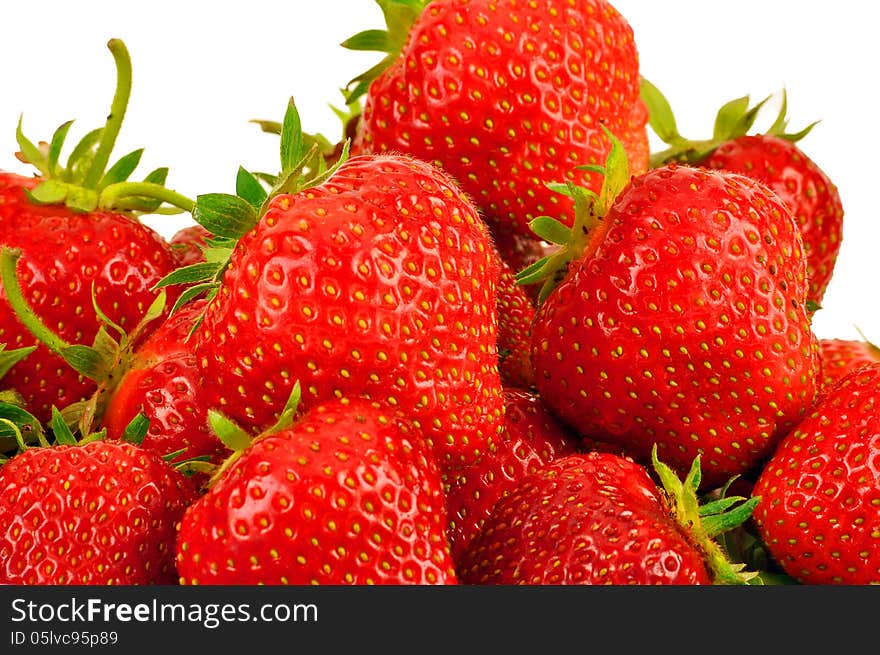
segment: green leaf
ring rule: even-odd
[[[291,426],[301,401],[301,386],[298,380],[294,384],[285,406],[274,425],[264,432],[270,434],[278,432]]]
[[[292,97],[290,98],[282,125],[281,138],[281,167],[282,173],[293,170],[297,167],[302,157],[303,145],[303,140],[301,120]]]
[[[235,423],[218,411],[211,409],[208,412],[208,422],[213,432],[221,441],[225,445],[231,450],[236,451],[241,451],[247,448],[252,442],[252,437]]]
[[[28,196],[34,203],[44,205],[63,203],[67,198],[70,187],[66,183],[52,179],[47,179],[39,184],[27,193]]]
[[[100,141],[103,132],[103,128],[96,128],[85,135],[77,144],[69,155],[63,179],[68,182],[77,183],[81,182],[85,175],[85,171],[89,168],[94,157],[97,146]]]
[[[229,194],[213,193],[197,196],[193,214],[193,218],[211,233],[220,236],[237,239],[245,234],[256,225],[258,218],[257,212],[250,203],[242,198]]]
[[[18,435],[23,439],[23,443],[30,443],[37,442],[40,437],[45,437],[42,424],[35,416],[21,407],[10,403],[0,403],[0,418],[8,422],[0,422],[0,438],[10,438],[17,439]]]
[[[752,497],[744,503],[736,508],[730,509],[723,513],[704,517],[702,519],[702,524],[706,534],[710,538],[717,536],[742,524],[751,517],[756,506],[760,500],[760,497]]]
[[[240,166],[236,178],[236,194],[240,197],[244,199],[256,209],[260,208],[267,197],[268,193],[258,179],[247,170]]]
[[[529,226],[533,233],[540,238],[550,243],[560,245],[566,245],[570,243],[572,239],[571,230],[568,226],[549,216],[539,216],[529,222]]]
[[[257,124],[264,133],[280,134],[282,129],[282,124],[277,121],[253,119],[250,122]]]
[[[76,186],[70,186],[65,203],[67,207],[74,211],[83,212],[87,212],[94,211],[98,205],[98,195],[96,191]]]
[[[50,428],[55,438],[56,445],[70,445],[74,446],[78,444],[76,438],[57,407],[52,406],[52,415],[50,423]]]
[[[25,137],[22,131],[22,124],[23,116],[20,116],[16,132],[16,139],[22,156],[26,162],[37,168],[44,177],[48,177],[50,172],[47,159],[42,150]]]
[[[672,145],[681,139],[672,109],[668,101],[656,86],[642,76],[640,83],[640,95],[649,112],[649,124],[652,129],[663,142]]]
[[[178,311],[182,307],[193,300],[204,294],[208,300],[216,294],[217,285],[214,281],[201,284],[195,284],[186,288],[180,295],[170,311],[172,315]],[[192,333],[201,321],[201,316],[196,321],[190,333]]]
[[[5,344],[0,344],[0,378],[4,377],[12,367],[22,360],[35,350],[37,346],[22,347],[10,350],[5,350]]]
[[[189,285],[214,279],[217,272],[221,268],[222,264],[209,262],[201,262],[194,264],[179,268],[166,275],[156,284],[154,288],[160,288],[178,284]]]
[[[54,177],[57,173],[57,166],[60,154],[69,129],[74,121],[70,120],[62,124],[54,133],[49,146],[48,157],[48,167],[50,176]]]
[[[386,52],[392,52],[394,47],[386,30],[376,29],[369,29],[356,34],[343,41],[340,45],[345,48],[355,51]]]
[[[740,135],[736,134],[738,126],[742,124],[745,115],[749,108],[749,96],[744,96],[730,101],[724,104],[719,110],[716,116],[713,133],[713,140],[720,141],[735,137]]]
[[[149,429],[150,422],[146,415],[142,412],[138,412],[132,419],[123,431],[122,440],[137,445],[141,445]]]
[[[99,381],[106,379],[108,372],[107,364],[99,351],[94,348],[84,345],[74,344],[66,347],[61,350],[60,354],[65,361],[75,370],[79,373],[92,380]]]
[[[111,184],[126,181],[134,171],[138,165],[144,150],[139,149],[122,156],[103,176],[98,185],[98,189],[102,189]]]

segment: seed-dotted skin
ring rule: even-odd
[[[709,584],[711,580],[698,549],[693,547],[660,500],[657,489],[644,468],[628,460],[606,452],[561,456],[523,479],[519,486],[497,503],[485,522],[481,533],[475,537],[463,554],[459,576],[463,584],[483,584],[560,585],[564,584],[653,585],[657,584],[680,585]]]
[[[45,324],[68,343],[91,345],[101,323],[94,310],[92,295],[93,283],[95,302],[113,322],[128,330],[133,328],[156,297],[155,284],[177,266],[168,244],[158,233],[130,216],[108,212],[76,213],[62,206],[38,206],[27,201],[22,189],[34,186],[33,179],[0,172],[0,239],[4,245],[22,249],[18,267],[19,280],[26,299]],[[42,421],[49,421],[52,405],[62,407],[87,397],[97,388],[94,382],[81,376],[43,344],[37,350],[15,366],[3,380],[1,388],[14,388],[22,395],[29,410]],[[10,348],[33,345],[37,340],[18,320],[8,304],[5,293],[0,287],[0,342]],[[168,307],[172,306],[178,292],[172,288],[168,290]]]
[[[633,33],[627,21],[605,0],[439,0],[428,4],[411,30],[400,57],[369,87],[352,152],[404,152],[444,167],[480,207],[487,220],[534,239],[527,222],[538,215],[549,214],[571,221],[571,201],[547,188],[546,183],[567,180],[599,190],[601,177],[576,169],[579,165],[603,163],[611,146],[600,125],[605,125],[625,144],[633,173],[645,172],[648,163],[647,112],[639,96],[639,64]]]
[[[503,405],[497,357],[496,291],[499,271],[488,232],[473,206],[450,179],[429,164],[401,156],[364,156],[350,158],[327,182],[298,194],[277,196],[258,226],[239,241],[215,299],[210,303],[196,337],[195,350],[204,378],[207,405],[221,410],[244,427],[255,431],[272,426],[297,380],[302,384],[303,410],[319,402],[344,396],[366,395],[411,413],[422,425],[444,467],[456,468],[489,449],[502,424]]]
[[[177,579],[174,547],[177,525],[185,509],[197,496],[189,480],[158,457],[129,443],[96,441],[80,446],[58,446],[29,449],[11,459],[0,468],[0,583],[34,585],[173,584]]]
[[[363,399],[320,404],[289,429],[260,437],[238,458],[207,494],[189,508],[182,521],[177,548],[177,562],[181,584],[456,584],[446,533],[446,515],[439,473],[419,430],[392,410]]]
[[[599,244],[579,261],[538,311],[532,333],[532,352],[537,388],[550,409],[582,434],[597,440],[620,444],[628,454],[646,462],[656,442],[660,458],[684,476],[696,455],[701,453],[704,484],[720,483],[751,468],[774,447],[779,438],[803,416],[814,399],[818,382],[818,346],[805,310],[805,262],[799,229],[776,195],[760,183],[737,174],[669,165],[636,178],[618,197],[604,221],[608,229]]]
[[[842,241],[844,211],[837,187],[823,170],[792,141],[772,135],[747,135],[720,145],[702,164],[708,167],[729,170],[747,175],[767,184],[787,205],[801,230],[807,261],[808,299],[820,305],[832,276]]]
[[[511,387],[504,390],[505,413],[504,428],[494,451],[460,472],[447,493],[447,508],[449,516],[449,534],[453,560],[458,562],[462,552],[473,537],[480,532],[480,527],[496,502],[516,487],[525,476],[533,473],[554,459],[577,451],[577,440],[547,409],[539,396],[527,390]]]
[[[516,283],[515,273],[503,259],[500,266],[497,301],[498,327],[497,343],[499,356],[499,371],[503,385],[528,390],[534,386],[534,372],[531,361],[530,350],[530,339],[531,327],[536,311],[535,304],[523,286]]]
[[[831,390],[814,409],[781,443],[765,466],[753,489],[753,495],[761,497],[753,515],[759,534],[773,557],[789,575],[805,584],[880,584],[880,412],[880,363],[873,363],[848,375]]]
[[[880,352],[874,344],[861,340],[839,339],[819,339],[822,373],[822,390],[827,391],[850,373],[868,364],[880,362]]]

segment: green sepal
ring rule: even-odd
[[[235,195],[220,193],[210,193],[197,196],[195,206],[193,210],[193,218],[212,234],[229,238],[238,239],[254,227],[258,221],[257,211],[248,201]]]
[[[385,30],[371,29],[360,32],[342,42],[340,46],[355,51],[364,51],[368,50],[386,53],[386,55],[380,62],[351,80],[346,85],[347,94],[345,103],[352,104],[368,90],[370,84],[395,62],[408,38],[410,30],[429,0],[376,0],[383,14],[386,25]]]
[[[47,156],[41,149],[26,138],[22,131],[22,126],[23,116],[20,115],[16,131],[16,138],[19,148],[19,156],[23,161],[32,165],[40,172],[43,177],[49,177],[49,166]]]
[[[53,405],[52,410],[52,414],[49,426],[54,436],[55,443],[59,445],[71,445],[76,446],[78,442],[73,432],[68,425],[59,409]]]
[[[571,228],[557,220],[549,216],[540,216],[530,221],[529,226],[532,232],[537,236],[547,242],[558,245],[565,245],[571,242]]]
[[[201,262],[178,268],[165,276],[155,284],[154,288],[161,288],[173,285],[190,285],[214,279],[221,267],[221,264],[209,262]]]
[[[303,138],[301,120],[293,98],[290,98],[282,125],[280,137],[281,171],[293,170],[297,168],[303,155]]]
[[[33,346],[22,347],[10,350],[5,350],[5,344],[0,343],[0,378],[2,378],[8,373],[10,369],[29,355],[37,348]]]
[[[47,165],[50,178],[58,175],[58,162],[62,148],[69,130],[73,122],[72,120],[64,123],[56,129],[50,142],[47,157]]]
[[[648,80],[643,77],[640,80],[640,92],[641,98],[649,112],[649,124],[652,129],[664,143],[671,144],[678,142],[681,138],[673,111],[668,101],[656,86]]]
[[[292,425],[299,407],[302,398],[300,381],[296,381],[282,411],[276,421],[265,433],[275,433],[288,428]]]
[[[0,438],[0,442],[14,441],[21,450],[30,443],[39,442],[46,443],[45,432],[42,424],[36,417],[21,406],[13,403],[0,402]]]
[[[218,411],[213,409],[209,409],[207,415],[209,425],[214,433],[226,447],[235,452],[240,452],[246,449],[252,442],[252,436],[245,431],[234,422]]]
[[[103,127],[94,129],[83,136],[70,153],[65,169],[61,175],[63,180],[75,184],[81,184],[85,176],[85,173],[91,165],[97,146],[101,139],[103,132]]]
[[[255,210],[259,210],[268,197],[268,193],[257,177],[244,168],[240,166],[237,173],[236,180],[236,194],[248,202]]]
[[[136,414],[126,426],[121,437],[122,441],[141,446],[149,430],[150,422],[147,416],[141,411]]]
[[[92,347],[79,344],[72,344],[62,349],[58,354],[76,371],[89,379],[96,380],[102,379],[109,371],[109,370],[100,352]]]
[[[30,190],[25,190],[25,193],[31,202],[35,204],[42,205],[57,204],[64,203],[67,197],[70,186],[63,182],[53,179],[47,179]]]
[[[143,149],[138,149],[123,156],[104,174],[99,183],[97,188],[102,189],[108,185],[126,181],[131,175],[137,167],[144,151]]]

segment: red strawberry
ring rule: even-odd
[[[813,410],[780,444],[764,467],[754,487],[754,493],[762,497],[753,516],[759,533],[772,556],[790,576],[805,584],[852,584],[863,585],[880,583],[880,551],[877,547],[880,524],[880,474],[877,463],[880,458],[880,416],[876,409],[880,401],[880,363],[873,363],[849,374],[826,394]]]
[[[439,472],[419,429],[396,411],[362,399],[343,399],[314,406],[289,428],[264,432],[227,467],[208,492],[188,509],[182,521],[177,548],[177,563],[181,584],[456,584],[446,533],[446,516]]]
[[[700,481],[693,471],[684,484],[669,485],[671,471],[662,476],[668,488],[660,490],[642,466],[612,454],[594,453],[561,456],[525,478],[510,493],[498,501],[477,535],[463,554],[459,569],[460,581],[469,584],[543,584],[678,585],[746,583],[753,575],[741,573],[741,567],[730,563],[712,538],[722,530],[720,516],[711,512],[699,514],[694,493]],[[752,511],[754,500],[730,510],[732,520],[726,526],[741,523]]]
[[[497,342],[499,357],[499,371],[503,385],[529,389],[534,386],[534,375],[530,355],[530,339],[531,327],[536,311],[535,306],[525,287],[517,284],[514,271],[502,260],[500,267],[501,271],[498,282],[497,301],[498,327]]]
[[[497,363],[496,288],[499,270],[488,231],[471,203],[446,175],[427,163],[403,156],[356,156],[343,162],[317,185],[297,193],[281,193],[264,201],[265,212],[254,227],[239,239],[195,337],[195,351],[204,379],[206,405],[219,409],[253,433],[273,424],[297,379],[303,383],[303,408],[338,397],[364,395],[400,408],[422,424],[444,469],[464,465],[488,450],[501,425],[503,406]],[[242,199],[224,198],[224,206]],[[196,210],[197,219],[210,211]]]
[[[458,561],[463,551],[472,538],[479,533],[480,527],[496,502],[516,488],[523,478],[558,457],[575,453],[577,441],[547,410],[538,396],[522,389],[509,388],[504,390],[505,412],[504,429],[493,452],[483,457],[457,475],[447,495],[447,506],[450,524],[450,539],[454,561]]]
[[[808,300],[816,305],[820,304],[831,278],[841,244],[844,211],[837,187],[828,176],[797,144],[811,129],[812,125],[797,134],[786,134],[785,99],[774,125],[764,134],[747,134],[763,102],[752,108],[748,108],[748,98],[741,98],[728,103],[719,113],[713,138],[706,141],[689,141],[678,135],[669,105],[657,89],[647,81],[643,81],[644,96],[651,110],[651,126],[672,147],[652,157],[652,165],[673,161],[687,161],[693,164],[740,173],[759,180],[776,192],[791,212],[802,233],[807,262]]]
[[[178,266],[187,266],[205,261],[204,249],[207,245],[206,241],[211,235],[209,231],[199,224],[183,227],[174,234],[169,241],[170,246],[173,252]]]
[[[822,373],[822,389],[826,391],[831,389],[834,385],[851,372],[869,364],[880,361],[880,350],[872,343],[866,340],[840,339],[819,339]]]
[[[128,425],[141,412],[149,421],[149,428],[141,443],[143,448],[163,457],[175,453],[180,453],[170,461],[176,462],[199,457],[206,457],[218,464],[229,451],[210,430],[207,419],[207,407],[202,397],[201,377],[189,337],[195,318],[203,309],[205,300],[198,300],[186,306],[166,320],[135,350],[123,373],[110,393],[100,420],[110,440],[122,438]]]
[[[0,468],[0,583],[33,585],[170,584],[176,581],[173,547],[177,525],[185,508],[195,497],[194,489],[184,476],[155,455],[127,442],[93,441],[82,445],[61,445],[28,449],[12,458]]]
[[[644,172],[648,163],[647,111],[639,97],[639,60],[631,25],[611,4],[603,0],[435,0],[418,7],[412,2],[381,3],[389,26],[381,41],[389,54],[379,66],[354,80],[350,98],[366,94],[352,153],[403,152],[443,167],[475,201],[486,219],[504,231],[534,238],[527,225],[532,218],[547,213],[571,221],[571,202],[546,189],[547,180],[566,179],[599,190],[600,177],[580,167],[603,162],[611,146],[601,127],[609,127],[625,144],[635,172]],[[377,43],[376,30],[368,30],[342,44],[354,50],[374,49]]]
[[[150,200],[147,193],[186,205],[186,200],[162,187],[167,169],[153,171],[142,184],[125,182],[139,161],[141,150],[126,155],[105,172],[105,168],[123,116],[130,88],[130,64],[125,46],[116,39],[108,44],[117,63],[119,84],[107,125],[86,135],[73,152],[65,168],[57,161],[71,123],[62,124],[46,147],[37,147],[18,132],[20,156],[39,170],[37,179],[0,171],[0,245],[21,251],[18,275],[24,296],[33,311],[62,339],[70,343],[91,344],[101,324],[94,307],[98,306],[112,322],[124,329],[133,328],[156,297],[154,285],[176,266],[168,244],[158,233],[139,221],[136,214],[156,210],[163,200]],[[95,390],[95,383],[79,373],[43,343],[32,355],[17,365],[7,378],[21,394],[28,408],[43,421],[49,418],[51,405],[62,407],[85,398]],[[14,348],[34,344],[35,340],[9,306],[5,293],[0,289],[0,341]]]
[[[815,397],[818,383],[818,344],[807,317],[804,254],[799,230],[788,211],[768,188],[751,178],[728,172],[670,165],[633,178],[619,194],[607,189],[585,209],[585,215],[605,215],[591,225],[586,243],[572,244],[583,252],[538,310],[532,333],[532,354],[538,390],[551,410],[586,437],[619,444],[632,456],[644,461],[654,444],[672,467],[681,473],[701,453],[705,485],[719,484],[752,468],[805,413]],[[618,150],[609,158],[608,185],[626,182],[617,165]]]

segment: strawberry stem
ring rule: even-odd
[[[135,196],[159,200],[182,210],[188,213],[192,213],[195,205],[194,201],[183,195],[167,188],[160,184],[148,182],[118,182],[107,186],[101,192],[99,198],[99,204],[102,208],[110,210],[116,208],[116,204],[120,199]]]
[[[117,84],[109,115],[101,136],[95,155],[87,171],[82,186],[88,189],[96,189],[107,165],[121,127],[130,96],[132,81],[132,70],[130,57],[127,48],[120,39],[111,39],[107,45],[110,50],[115,62],[117,74]]]

